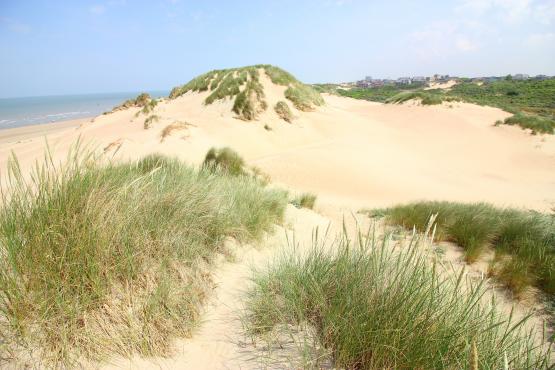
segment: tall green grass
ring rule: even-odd
[[[241,242],[256,240],[282,219],[287,200],[285,192],[263,188],[258,181],[246,176],[229,176],[220,171],[198,171],[175,159],[154,154],[136,162],[100,165],[92,156],[73,152],[65,164],[56,167],[49,156],[35,168],[29,181],[14,158],[9,163],[7,189],[2,194],[0,218],[0,349],[2,361],[13,362],[35,359],[29,366],[76,366],[83,360],[99,361],[113,354],[169,355],[171,338],[190,336],[199,320],[200,308],[209,293],[211,284],[210,266],[215,254],[221,251],[224,238],[232,237]]]
[[[432,214],[437,214],[437,235],[439,239],[451,241],[464,248],[467,261],[472,262],[479,258],[485,248],[492,247],[497,255],[491,269],[492,274],[518,294],[530,286],[535,286],[551,294],[555,294],[555,217],[536,212],[511,209],[500,209],[486,203],[466,204],[451,202],[417,202],[409,204],[396,206],[382,211],[387,217],[388,222],[408,228],[415,228],[420,231],[424,231]]]
[[[299,328],[304,332],[315,333],[317,345],[322,346],[331,361],[334,368],[358,369],[473,369],[476,361],[479,369],[502,369],[506,361],[510,369],[543,369],[549,366],[550,354],[543,342],[543,333],[527,331],[525,323],[528,318],[517,319],[496,310],[495,301],[486,299],[484,281],[477,283],[464,278],[464,271],[456,274],[443,271],[443,267],[433,264],[427,256],[419,251],[415,240],[406,248],[394,249],[388,245],[386,237],[381,243],[371,235],[362,235],[353,241],[346,235],[328,245],[316,234],[309,252],[301,256],[296,252],[285,254],[266,271],[256,273],[254,279],[255,286],[248,298],[245,320],[248,333],[255,337],[268,334],[276,336],[287,327]],[[310,365],[317,368],[318,364],[316,357]]]
[[[437,105],[442,103],[444,99],[441,95],[437,94],[430,93],[422,91],[409,91],[403,92],[397,94],[390,98],[385,101],[386,103],[395,104],[399,104],[405,102],[409,100],[416,99],[420,100],[422,105]]]

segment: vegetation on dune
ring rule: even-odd
[[[389,247],[386,236],[381,243],[370,234],[358,236],[355,242],[346,234],[329,245],[315,235],[312,248],[304,257],[292,252],[285,255],[265,272],[256,272],[254,279],[255,286],[248,298],[245,320],[248,332],[253,336],[279,341],[281,331],[312,333],[317,344],[311,346],[312,338],[298,344],[302,352],[314,353],[314,347],[321,348],[309,360],[312,367],[319,367],[318,360],[331,359],[333,368],[363,369],[540,369],[549,367],[550,353],[542,344],[541,333],[526,330],[523,322],[496,311],[495,302],[484,298],[485,289],[483,280],[478,284],[464,277],[464,270],[459,274],[439,272],[443,267],[432,264],[427,256],[418,251],[414,239],[408,248],[396,249]],[[302,348],[304,342],[312,348]]]
[[[148,117],[147,117],[144,122],[144,129],[149,129],[152,125],[160,120],[160,117],[157,115],[152,115]]]
[[[176,121],[171,124],[165,127],[162,131],[160,135],[161,141],[162,141],[167,137],[171,135],[174,131],[182,130],[186,130],[193,125],[189,123],[180,121]]]
[[[232,110],[241,118],[247,120],[254,120],[260,112],[267,110],[267,104],[264,99],[264,93],[263,88],[258,79],[251,79],[246,84],[244,90],[237,94]]]
[[[517,125],[523,128],[532,130],[532,133],[539,133],[554,134],[555,128],[555,120],[539,116],[526,114],[522,113],[517,113],[501,122],[508,125]]]
[[[14,159],[9,164],[9,184],[3,193],[0,211],[0,308],[2,361],[33,359],[33,367],[40,358],[48,366],[63,367],[77,365],[84,360],[101,360],[113,354],[128,356],[134,353],[150,356],[169,354],[171,338],[190,335],[199,319],[200,308],[211,288],[210,265],[215,254],[221,252],[224,238],[232,237],[241,242],[257,239],[275,223],[281,221],[287,201],[287,193],[264,188],[252,178],[228,176],[221,172],[198,171],[175,159],[153,154],[137,162],[99,165],[92,156],[72,153],[64,166],[54,168],[50,157],[36,167],[29,183]],[[23,354],[27,348],[33,355]]]
[[[347,90],[338,88],[336,90],[337,93],[342,96],[365,100],[380,102],[385,103],[389,99],[398,94],[402,92],[418,90],[425,86],[421,84],[415,85],[411,87],[400,86],[396,85],[388,85],[380,87],[370,88],[352,88]]]
[[[291,123],[293,119],[293,115],[290,108],[289,107],[286,102],[282,101],[278,101],[274,107],[274,111],[277,113],[280,118],[289,123]]]
[[[423,104],[438,104],[443,101],[463,101],[476,104],[497,107],[515,115],[501,123],[512,125],[518,125],[524,128],[530,129],[535,133],[544,133],[553,134],[555,129],[555,79],[544,80],[540,81],[535,80],[519,81],[507,79],[498,81],[479,84],[463,79],[449,90],[436,89],[432,90],[423,90],[421,86],[387,86],[371,88],[355,88],[348,90],[336,88],[336,92],[343,96],[381,102],[397,102],[415,98],[421,99]]]
[[[154,109],[158,104],[158,100],[154,99],[151,100],[147,102],[149,103],[144,104],[143,108],[139,111],[136,113],[136,117],[137,117],[141,114],[147,115],[153,111]]]
[[[386,100],[385,103],[398,104],[414,99],[420,100],[422,105],[435,105],[440,104],[444,101],[451,101],[450,97],[442,96],[438,94],[429,93],[422,91],[412,91],[410,92],[401,92]]]
[[[200,92],[211,91],[205,100],[205,104],[211,104],[216,101],[229,98],[234,100],[233,111],[241,118],[245,120],[255,120],[258,114],[267,109],[263,87],[260,81],[259,71],[263,70],[274,84],[288,87],[285,96],[293,102],[300,109],[307,111],[312,109],[316,105],[322,105],[324,102],[318,92],[311,87],[303,84],[296,79],[289,73],[277,67],[270,65],[256,65],[246,67],[211,71],[196,78],[184,85],[174,88],[169,95],[173,99],[189,92]]]
[[[492,247],[496,253],[489,272],[518,295],[530,286],[535,286],[550,294],[555,294],[555,216],[512,209],[500,209],[484,203],[468,204],[449,202],[418,202],[394,207],[380,211],[390,223],[408,228],[415,228],[420,231],[425,231],[431,215],[436,214],[437,239],[451,241],[464,248],[467,262],[476,261],[487,247]]]
[[[317,198],[317,196],[311,193],[304,193],[294,198],[291,202],[294,206],[298,208],[302,208],[313,209]]]
[[[299,85],[288,87],[285,92],[285,97],[292,102],[297,109],[301,111],[310,111],[314,109],[314,106],[320,106],[324,105],[324,101],[320,94],[310,86],[299,84]]]
[[[219,170],[232,176],[240,176],[246,174],[245,163],[242,157],[237,152],[230,148],[226,147],[220,149],[212,148],[208,151],[203,162],[203,168],[211,170]]]
[[[113,108],[111,112],[119,111],[120,110],[124,110],[133,107],[144,107],[150,104],[153,100],[148,93],[140,93],[135,99],[131,99],[127,100],[123,103],[120,105]],[[153,105],[155,106],[157,102]]]

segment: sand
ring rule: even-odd
[[[261,115],[258,122],[246,122],[236,119],[230,109],[232,102],[218,102],[208,106],[201,104],[206,94],[188,94],[175,100],[160,103],[153,112],[162,118],[147,131],[142,127],[146,116],[135,117],[138,108],[113,113],[82,122],[80,126],[68,123],[56,126],[38,125],[36,133],[17,133],[27,129],[10,130],[13,134],[0,132],[0,168],[4,168],[10,152],[16,153],[23,167],[28,167],[43,154],[45,135],[55,158],[64,158],[69,147],[79,137],[111,158],[136,158],[152,152],[175,155],[193,164],[199,164],[211,146],[229,146],[235,149],[251,164],[259,167],[271,176],[272,181],[297,190],[317,193],[320,200],[349,207],[380,207],[402,202],[425,199],[444,199],[460,201],[488,201],[501,206],[512,206],[548,210],[555,205],[555,142],[553,136],[533,136],[517,127],[502,126],[494,127],[494,122],[510,115],[498,109],[462,103],[434,106],[386,105],[334,96],[325,96],[326,105],[313,112],[293,112],[297,117],[292,125],[280,120],[271,109]],[[283,87],[272,85],[267,79],[263,79],[269,106],[282,97]],[[176,121],[184,121],[194,125],[185,130],[176,130],[162,141],[160,135],[164,128]],[[264,125],[270,126],[272,131],[265,130]]]
[[[169,359],[114,359],[108,368],[260,368],[260,350],[244,336],[238,316],[253,267],[263,268],[283,252],[287,233],[294,233],[303,247],[307,247],[314,227],[324,228],[331,223],[333,231],[338,231],[345,216],[352,230],[356,220],[362,224],[370,221],[353,215],[361,208],[381,207],[421,199],[464,201],[487,201],[497,205],[549,210],[555,205],[555,142],[553,136],[533,136],[517,127],[494,126],[495,122],[511,115],[498,109],[461,103],[433,106],[387,105],[329,95],[325,95],[326,105],[311,112],[292,111],[296,117],[292,125],[280,120],[270,108],[255,122],[246,122],[235,118],[229,101],[204,106],[202,102],[206,94],[190,94],[160,104],[153,110],[161,119],[146,131],[143,126],[146,116],[135,116],[139,109],[134,108],[86,120],[0,131],[0,168],[4,169],[11,151],[16,154],[24,171],[43,155],[46,139],[55,160],[62,160],[77,138],[108,160],[137,159],[153,151],[176,156],[195,165],[200,164],[207,150],[213,146],[230,146],[239,152],[249,164],[256,166],[271,176],[273,183],[300,192],[309,191],[318,195],[317,212],[288,207],[285,227],[280,227],[259,246],[238,247],[236,262],[222,261],[215,270],[216,287],[203,316],[203,323],[193,338],[176,340],[175,356]],[[269,107],[282,100],[284,87],[274,86],[262,75]],[[163,129],[177,121],[186,122],[192,125],[172,132],[162,140]],[[295,351],[287,349],[280,354],[288,364],[297,362]],[[447,255],[459,262],[463,259],[452,248]]]

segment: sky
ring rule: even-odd
[[[354,81],[368,75],[377,78],[440,74],[463,76],[503,75],[521,73],[555,75],[555,0],[415,0],[398,1],[352,0],[162,0],[32,1],[0,0],[0,97],[32,96],[170,89],[212,69],[267,63],[282,67],[306,83]]]

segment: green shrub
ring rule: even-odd
[[[303,193],[292,200],[291,202],[294,206],[298,208],[302,208],[313,209],[314,206],[317,198],[317,196],[313,194],[309,193]]]
[[[539,288],[550,294],[555,293],[555,217],[538,213],[511,209],[499,209],[485,203],[467,204],[448,202],[418,202],[397,206],[384,210],[388,222],[410,229],[414,227],[421,232],[425,230],[432,215],[437,213],[437,239],[452,241],[465,249],[465,255],[468,262],[474,262],[486,247],[493,247],[498,258],[492,267],[492,273],[501,281],[508,285],[516,294],[520,294],[525,288],[531,285]],[[509,255],[510,259],[502,259],[502,255]],[[504,263],[510,264],[503,268]],[[522,277],[522,281],[518,281]]]
[[[189,336],[199,321],[200,309],[211,289],[210,264],[227,236],[242,241],[256,239],[282,219],[288,196],[281,191],[264,189],[257,181],[247,177],[232,177],[219,173],[199,172],[175,159],[154,155],[136,162],[99,166],[91,155],[71,155],[66,165],[54,168],[50,157],[37,167],[29,181],[12,159],[9,166],[9,183],[3,194],[0,212],[0,303],[2,361],[34,361],[27,366],[80,367],[83,361],[98,361],[117,354],[126,357],[136,353],[146,356],[170,355],[172,338]],[[26,349],[34,353],[27,356]]]
[[[483,280],[479,285],[468,279],[464,280],[464,270],[458,275],[451,272],[444,273],[441,266],[430,263],[429,257],[418,251],[415,241],[399,250],[389,247],[386,237],[381,244],[371,234],[361,235],[354,242],[347,234],[337,239],[329,245],[316,234],[312,247],[304,257],[296,253],[287,253],[265,272],[256,272],[254,279],[255,286],[249,295],[245,317],[248,332],[257,338],[262,334],[271,341],[280,340],[280,330],[289,327],[304,333],[314,333],[315,347],[324,349],[308,360],[312,367],[319,368],[318,360],[329,358],[334,368],[355,369],[501,369],[506,361],[513,369],[545,369],[549,367],[550,354],[546,347],[538,346],[542,333],[526,330],[523,320],[517,320],[496,310],[495,302],[484,298],[485,289]],[[300,352],[307,351],[300,342]]]

